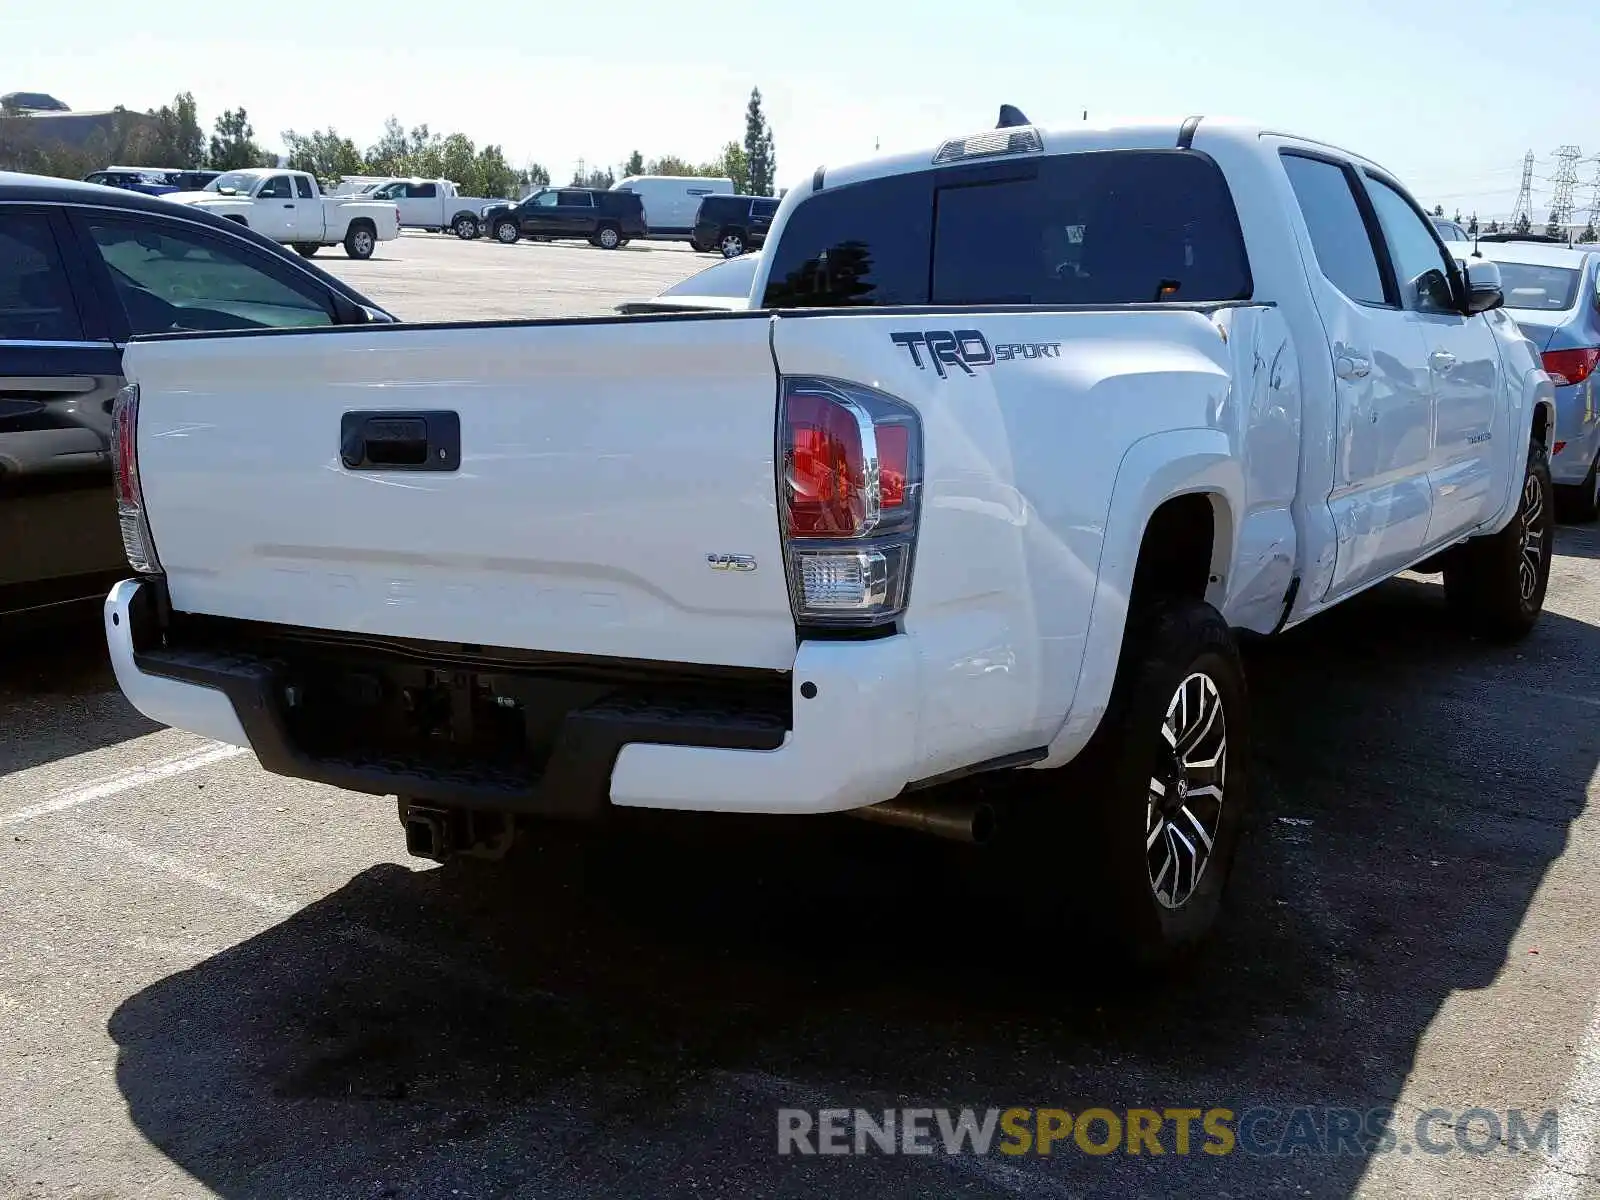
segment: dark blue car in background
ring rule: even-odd
[[[85,176],[84,182],[116,187],[150,195],[160,195],[183,191],[201,191],[222,172],[211,170],[111,166]]]

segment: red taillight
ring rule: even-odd
[[[130,384],[121,389],[114,403],[112,413],[114,492],[125,553],[132,569],[143,574],[160,574],[161,570],[144,513],[142,490],[138,470],[136,438],[139,397],[138,384]]]
[[[1554,384],[1559,387],[1583,382],[1595,369],[1600,360],[1600,347],[1554,350],[1544,352],[1542,359],[1543,368],[1551,377]]]
[[[903,424],[879,426],[876,431],[879,460],[879,483],[880,505],[881,509],[898,509],[906,503],[907,480],[910,468],[910,427]]]
[[[788,438],[788,534],[792,537],[854,537],[860,532],[867,518],[863,434],[855,412],[831,398],[814,392],[792,395],[786,410]]]
[[[804,625],[874,625],[897,619],[908,599],[920,493],[920,424],[916,411],[902,402],[868,388],[829,381],[786,379],[782,400],[780,500],[791,601],[797,622]]]

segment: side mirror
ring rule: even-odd
[[[1466,311],[1469,316],[1503,307],[1504,297],[1502,277],[1497,262],[1479,259],[1463,264],[1464,274],[1467,286]]]

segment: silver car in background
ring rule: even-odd
[[[1500,265],[1506,309],[1542,355],[1543,366],[1556,386],[1557,417],[1550,471],[1572,520],[1588,522],[1600,517],[1600,365],[1600,245],[1566,246],[1549,242],[1478,241],[1474,253]]]

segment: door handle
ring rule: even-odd
[[[1429,361],[1433,368],[1440,371],[1448,370],[1456,364],[1458,360],[1454,354],[1444,350],[1437,350],[1430,354]]]
[[[457,471],[461,460],[460,416],[454,411],[359,411],[344,413],[341,422],[340,455],[344,467],[353,471],[366,470]]]
[[[292,203],[285,203],[284,206],[286,208],[294,208],[296,204]]]
[[[1365,378],[1370,374],[1371,366],[1370,361],[1364,357],[1345,355],[1339,355],[1336,360],[1336,374],[1341,379],[1349,380]]]

